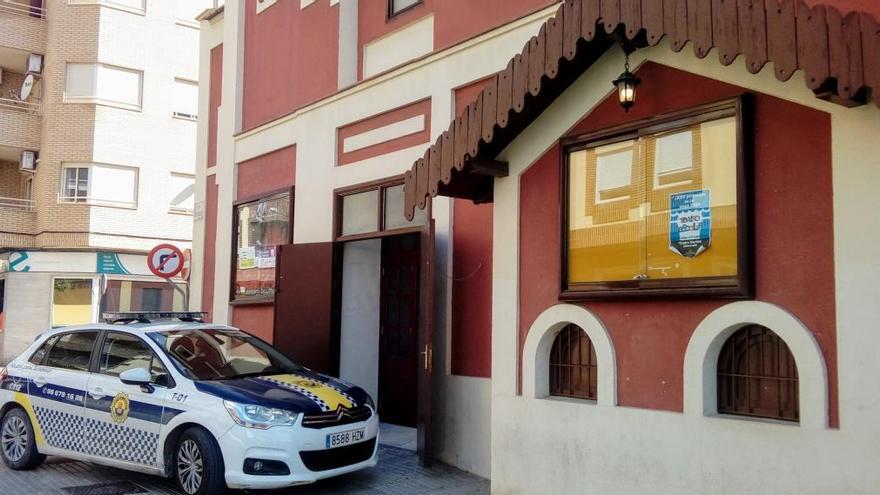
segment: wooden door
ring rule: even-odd
[[[433,334],[434,274],[435,254],[434,250],[435,232],[434,220],[430,219],[421,232],[420,249],[420,285],[419,292],[420,296],[419,315],[419,355],[420,359],[418,376],[417,439],[419,461],[424,466],[430,466],[431,460],[430,455],[432,431],[432,402]]]
[[[279,246],[276,280],[274,331],[274,346],[289,356],[297,363],[319,372],[338,376],[339,336],[335,325],[334,300],[335,289],[334,270],[335,249],[333,242],[323,243],[291,244]]]
[[[379,401],[379,411],[384,422],[416,428],[417,410],[417,397],[419,313],[419,267],[420,263],[419,234],[385,238],[382,242],[380,305]]]

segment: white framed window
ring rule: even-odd
[[[64,98],[64,102],[81,103],[92,103],[109,105],[134,110],[140,110],[142,106],[142,95],[143,75],[142,71],[130,69],[98,63],[68,63]]]
[[[197,82],[179,78],[175,78],[173,92],[173,101],[174,103],[173,116],[179,118],[190,120],[197,120],[198,106],[198,96],[199,88]]]
[[[132,208],[137,207],[138,169],[134,167],[89,163],[67,163],[62,166],[62,179],[61,190],[59,198],[61,202],[77,203],[87,203],[102,206],[112,206]]]
[[[101,5],[139,14],[144,14],[146,10],[146,0],[68,0],[68,3],[72,5]]]
[[[276,3],[276,0],[257,0],[256,7],[256,13],[258,14],[262,12],[270,7]],[[301,0],[301,9],[306,7],[311,4],[315,0]]]
[[[186,0],[184,1],[178,0],[174,2],[175,16],[178,24],[198,28],[198,21],[195,20],[201,13],[207,9],[213,8],[215,3],[214,0]]]
[[[195,177],[193,175],[176,173],[171,173],[169,187],[171,195],[169,202],[170,212],[192,214],[194,210]]]
[[[388,7],[388,11],[389,17],[396,15],[417,5],[422,3],[423,0],[389,0]]]

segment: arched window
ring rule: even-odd
[[[595,400],[597,396],[597,362],[596,353],[591,341],[585,331],[576,325],[570,324],[563,328],[556,337],[551,348],[550,361],[550,395]]]
[[[798,375],[796,363],[786,343],[768,328],[758,325],[750,325],[739,330],[728,339],[720,352],[717,372],[718,412],[723,413],[795,421],[799,421]]]

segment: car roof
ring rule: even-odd
[[[207,323],[184,322],[173,320],[159,320],[147,323],[139,322],[134,322],[123,324],[115,324],[99,323],[67,326],[54,328],[42,334],[42,338],[61,333],[75,331],[94,330],[120,331],[137,334],[138,333],[144,334],[153,332],[170,331],[211,329],[220,330],[237,331],[238,329],[229,326]]]

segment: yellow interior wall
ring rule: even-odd
[[[58,326],[84,324],[92,322],[92,290],[90,286],[84,286],[82,287],[74,287],[63,290],[53,289],[52,326]]]

